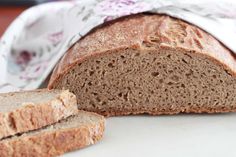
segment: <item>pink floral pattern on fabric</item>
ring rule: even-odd
[[[61,41],[63,37],[63,33],[61,30],[60,32],[56,32],[48,35],[48,39],[53,45],[57,45],[60,41],[61,43]]]
[[[30,81],[34,79],[37,79],[41,74],[42,76],[42,74],[47,67],[48,66],[48,62],[45,61],[45,62],[40,63],[33,65],[29,68],[26,69],[28,70],[24,70],[24,71],[20,77],[20,79],[28,81]]]
[[[20,52],[21,53],[17,56],[16,60],[16,63],[20,65],[27,65],[29,63],[33,56],[33,53],[31,53],[27,51],[24,51]]]
[[[98,12],[100,12],[105,15],[107,15],[105,22],[111,20],[116,17],[126,16],[127,15],[134,14],[147,11],[151,9],[150,5],[148,3],[139,1],[137,0],[106,0],[108,1],[103,1],[98,4],[95,10]]]

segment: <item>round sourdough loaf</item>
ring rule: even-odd
[[[107,116],[146,113],[155,115],[160,114],[174,114],[183,112],[188,113],[201,113],[203,112],[212,113],[236,111],[236,63],[234,54],[231,52],[212,36],[197,27],[180,20],[165,15],[139,14],[121,18],[103,25],[95,29],[71,47],[54,70],[48,86],[49,88],[68,89],[77,95],[79,109],[96,112]]]

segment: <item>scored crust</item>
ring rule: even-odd
[[[115,70],[117,67],[124,68],[120,60],[125,58],[129,65],[129,60],[126,58],[132,59],[132,55],[139,54],[140,56],[148,54],[165,57],[171,62],[177,55],[185,57],[183,62],[190,57],[192,62],[194,57],[202,59],[200,63],[210,61],[205,64],[209,67],[211,63],[214,67],[206,70],[207,75],[213,74],[211,78],[214,83],[215,72],[211,72],[218,68],[219,72],[226,78],[225,84],[229,85],[231,83],[233,88],[236,77],[236,64],[234,54],[212,36],[197,27],[180,20],[164,15],[138,14],[140,15],[133,15],[118,19],[96,28],[70,48],[55,68],[51,77],[48,87],[49,89],[56,88],[70,88],[77,96],[81,109],[100,113],[107,116],[145,113],[154,114],[174,114],[182,112],[189,113],[189,112],[200,113],[204,112],[211,113],[236,111],[236,104],[224,105],[226,101],[212,103],[210,107],[206,104],[189,104],[190,102],[177,105],[173,103],[166,108],[161,108],[164,106],[159,104],[160,110],[154,107],[149,109],[133,108],[137,103],[126,104],[114,111],[115,105],[119,106],[120,104],[116,102],[111,106],[105,104],[124,96],[127,101],[130,97],[124,94],[119,97],[119,92],[115,98],[112,94],[111,98],[107,89],[106,93],[108,96],[104,95],[100,96],[103,91],[99,86],[94,86],[100,83],[102,87],[104,82],[99,82],[95,74],[98,70],[96,70],[97,62],[107,61],[105,66],[109,66]],[[228,96],[229,93],[235,93],[235,89],[231,89],[224,93],[222,89],[223,95],[221,99],[233,102],[234,98]],[[215,91],[203,98],[198,99],[211,99],[213,94],[217,100],[216,96],[222,94]],[[109,79],[115,82],[121,83],[127,76],[114,80],[120,76],[118,74],[116,77]],[[82,91],[81,88],[89,85],[91,97],[87,97],[88,93]],[[72,86],[70,80],[66,79],[67,75],[72,81],[79,80],[76,85]],[[103,88],[109,88],[117,85],[116,83],[103,86]],[[87,107],[84,101],[93,99],[94,98],[98,99],[87,103]],[[111,64],[106,60],[107,56],[114,56],[110,58]],[[82,67],[86,70],[79,71],[77,67]],[[107,76],[103,75],[103,79],[105,79],[109,82]],[[168,98],[179,99],[175,95]],[[74,88],[80,85],[82,87],[78,90]],[[169,53],[170,57],[164,55],[164,53]],[[99,88],[96,92],[91,91],[93,88],[95,90]],[[110,93],[116,92],[116,90],[112,90]],[[179,97],[188,95],[181,94]],[[200,69],[204,71],[203,65]],[[208,88],[215,88],[212,85]],[[98,106],[99,101],[102,105]],[[147,94],[146,91],[141,94]],[[145,108],[144,102],[142,107]],[[71,73],[75,73],[73,77]],[[120,88],[126,84],[116,88]],[[191,88],[185,85],[186,88]],[[139,98],[137,93],[136,98]],[[115,66],[113,66],[113,59]],[[92,64],[85,64],[89,62]],[[93,83],[91,87],[91,80]],[[143,66],[149,66],[147,64]],[[85,79],[79,79],[83,77]],[[214,84],[220,84],[218,82]],[[160,93],[162,91],[156,91]],[[94,78],[91,77],[93,74]],[[203,103],[208,103],[207,101]]]
[[[109,50],[116,50],[126,48],[138,49],[142,49],[144,47],[141,45],[148,45],[151,47],[160,47],[181,48],[190,51],[196,52],[213,58],[219,62],[219,64],[224,64],[226,68],[230,70],[236,77],[236,64],[235,59],[232,52],[229,50],[213,37],[207,33],[197,27],[177,19],[164,15],[146,15],[141,14],[137,15],[133,15],[112,21],[106,25],[97,28],[83,38],[72,46],[57,65],[54,70],[50,79],[48,86],[49,89],[52,89],[57,80],[63,75],[64,75],[74,66],[78,63],[82,62],[88,57],[97,54],[103,53]]]
[[[20,133],[25,132],[43,127],[57,122],[62,119],[75,114],[78,112],[77,105],[76,96],[68,91],[69,90],[61,90],[60,93],[56,94],[55,97],[50,100],[43,103],[31,103],[26,102],[20,106],[21,107],[15,109],[8,112],[0,112],[0,139],[13,135]],[[50,91],[46,89],[43,89],[39,90],[31,91],[27,91],[24,93],[36,92],[39,94],[43,92],[48,92]],[[13,95],[18,93],[19,92],[16,92],[12,93],[8,93],[4,95],[10,94]]]

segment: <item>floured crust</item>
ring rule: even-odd
[[[104,125],[105,121],[103,117],[100,121],[93,124],[84,125],[79,127],[63,129],[58,130],[54,131],[49,131],[32,135],[25,136],[23,135],[20,137],[14,138],[10,140],[6,140],[0,141],[0,147],[1,157],[39,157],[48,157],[57,156],[62,154],[66,152],[78,149],[94,144],[102,138],[104,130]]]
[[[48,88],[51,89],[55,86],[53,85],[74,66],[78,63],[83,62],[87,57],[91,57],[96,54],[100,54],[109,51],[128,48],[141,50],[146,48],[147,46],[151,48],[160,47],[167,47],[175,49],[181,48],[194,53],[199,53],[203,55],[206,55],[218,61],[218,64],[222,64],[231,72],[236,76],[236,63],[232,52],[226,48],[218,41],[210,35],[197,27],[177,19],[164,15],[146,15],[140,14],[138,15],[133,15],[113,21],[94,30],[74,45],[68,51],[55,68],[49,82]]]
[[[138,14],[140,15],[132,15],[111,22],[95,29],[71,47],[55,68],[51,77],[48,87],[50,89],[55,88],[62,82],[62,78],[72,69],[78,65],[85,62],[91,58],[98,57],[110,53],[118,53],[127,50],[136,50],[140,52],[147,52],[147,50],[169,50],[175,52],[181,52],[199,55],[199,56],[203,56],[216,65],[223,68],[229,75],[236,78],[236,68],[235,55],[217,40],[207,33],[197,27],[180,20],[163,15]],[[236,111],[234,107],[228,106],[225,108],[215,108],[215,110],[200,108],[196,110],[195,109],[190,111],[186,110],[181,110],[180,108],[176,108],[169,112],[168,111],[162,112],[154,110],[143,112],[131,110],[124,110],[120,111],[108,110],[100,112],[100,110],[87,110],[95,112],[108,116],[146,113],[155,115],[162,114],[176,114],[180,112],[190,113],[188,112],[200,113],[207,112],[207,113],[230,112]]]
[[[58,122],[58,121],[67,117],[75,114],[78,112],[77,107],[77,103],[75,95],[66,90],[62,90],[60,94],[58,94],[55,98],[48,102],[40,104],[34,103],[25,103],[20,107],[14,110],[8,112],[0,113],[0,139],[9,136],[14,135],[18,133],[27,132],[27,131],[36,129]],[[44,90],[37,90],[38,94],[39,94],[48,90],[42,89]],[[17,94],[17,92],[13,93],[10,94]]]

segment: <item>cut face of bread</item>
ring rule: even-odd
[[[80,110],[77,114],[61,121],[53,125],[45,127],[45,128],[33,131],[1,140],[0,141],[0,147],[1,157],[32,157],[30,156],[39,157],[46,157],[57,156],[69,151],[75,150],[95,143],[102,138],[104,130],[104,119],[102,116],[92,113],[81,111]]]
[[[31,130],[37,129],[54,123],[62,119],[75,114],[78,112],[76,99],[75,95],[66,90],[50,90],[42,89],[42,90],[15,92],[10,93],[0,94],[0,139],[9,136],[24,132]]]
[[[212,37],[198,28],[182,21],[165,16],[151,15],[138,15],[122,19],[97,29],[73,46],[63,58],[54,71],[50,81],[49,88],[68,89],[77,95],[78,103],[80,109],[97,112],[107,116],[145,113],[154,114],[174,114],[182,112],[191,113],[201,113],[203,112],[212,113],[236,111],[236,77],[235,73],[236,69],[236,63],[232,53],[228,50],[220,43]]]

